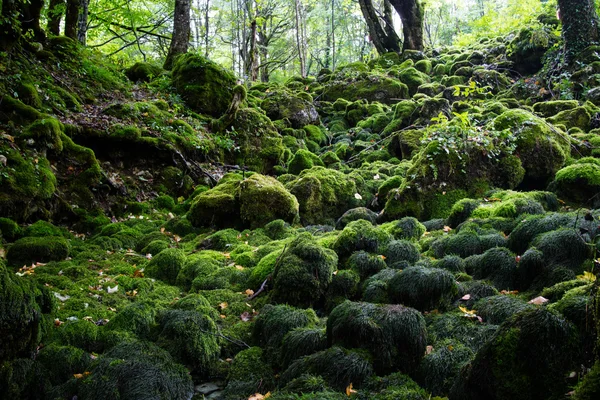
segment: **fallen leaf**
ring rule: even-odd
[[[550,301],[542,296],[539,296],[533,299],[528,302],[530,304],[538,305],[542,305]]]
[[[447,233],[451,231],[453,229],[448,226],[444,226],[443,231]]]
[[[223,310],[227,308],[228,307],[228,303],[227,302],[223,302],[219,304],[220,309]]]
[[[226,317],[226,315],[222,314],[220,314],[220,318],[223,319],[227,318]]]
[[[462,300],[470,300],[471,298],[470,294],[468,294],[464,295],[461,299]]]
[[[431,354],[434,350],[434,347],[430,345],[426,346],[426,355],[427,355]]]
[[[245,292],[246,295],[251,296],[255,293],[252,289],[247,289]]]
[[[117,285],[112,288],[111,287],[107,287],[107,293],[110,294],[118,292],[118,285]]]
[[[362,200],[362,196],[358,193],[355,193],[354,196],[356,199],[361,200]]]
[[[351,383],[347,386],[346,391],[347,396],[351,396],[353,393],[357,393],[357,391],[353,389],[353,384]]]
[[[243,322],[247,322],[251,320],[251,316],[249,312],[244,312],[240,315],[240,318]]]
[[[239,270],[244,270],[244,267],[240,265],[235,265],[235,268]]]
[[[375,180],[379,180],[380,179],[380,175],[378,174],[377,174],[372,178]]]
[[[77,379],[81,379],[85,376],[83,374],[80,373],[72,375],[75,376],[73,377]]]

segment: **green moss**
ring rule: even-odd
[[[365,279],[375,274],[386,267],[386,263],[381,256],[370,254],[364,251],[357,251],[351,255],[347,262],[347,266],[354,271],[359,275],[360,279]]]
[[[575,163],[562,169],[557,172],[552,186],[559,196],[565,200],[576,204],[587,205],[593,207],[600,205],[600,200],[597,195],[600,191],[600,166],[593,163]]]
[[[414,267],[409,267],[393,277],[390,281],[388,287],[388,292],[391,300],[396,303],[404,304],[422,311],[437,309],[443,310],[448,308],[456,295],[458,291],[453,274],[448,271],[434,268]]]
[[[324,166],[324,164],[318,156],[307,150],[300,149],[296,152],[294,156],[289,163],[288,169],[288,173],[298,175],[304,170],[312,168],[314,166]]]
[[[19,100],[5,94],[1,99],[2,107],[2,112],[0,112],[0,121],[6,122],[11,121],[20,124],[27,124],[43,117],[43,114],[38,111],[34,108],[25,104]]]
[[[578,101],[574,100],[558,100],[554,101],[545,101],[536,103],[533,105],[533,109],[535,112],[540,114],[544,117],[550,117],[555,115],[563,111],[571,110],[577,108],[579,105]]]
[[[429,60],[420,60],[415,63],[414,67],[419,71],[425,74],[430,74],[432,71],[432,62]]]
[[[69,254],[70,247],[68,242],[63,238],[50,236],[48,237],[25,237],[16,241],[8,250],[7,255],[7,261],[9,265],[19,267],[36,262],[44,262],[64,260]]]
[[[322,92],[322,99],[326,101],[335,101],[341,97],[350,101],[355,101],[361,99],[365,99],[369,101],[378,101],[382,103],[393,103],[393,99],[404,98],[408,98],[409,94],[407,85],[396,79],[382,75],[376,74],[368,74],[364,75],[352,74],[336,74],[329,82],[325,83]]]
[[[211,372],[220,352],[220,347],[216,336],[217,332],[217,326],[211,318],[196,311],[180,310],[167,310],[159,316],[159,332],[157,342],[160,346],[167,350],[175,359],[184,364],[192,367],[196,372],[204,374]]]
[[[312,103],[312,99],[308,100],[293,92],[279,89],[270,91],[262,102],[260,106],[266,113],[267,116],[273,120],[286,119],[294,129],[301,129],[307,125],[320,125],[319,116]]]
[[[336,229],[342,230],[350,222],[362,219],[368,221],[373,224],[375,223],[377,218],[377,214],[370,210],[365,207],[358,207],[347,211],[337,220],[336,225]]]
[[[591,400],[597,398],[600,394],[600,362],[597,360],[590,370],[584,377],[582,381],[580,382],[576,388],[572,398],[575,400]]]
[[[172,74],[173,78],[173,83],[178,92],[189,106],[197,112],[205,113],[217,117],[224,113],[229,106],[233,97],[233,89],[236,83],[235,77],[232,73],[215,63],[197,54],[189,53],[179,58],[175,63]]]
[[[148,82],[155,78],[159,76],[163,69],[151,63],[143,62],[136,62],[135,64],[125,70],[125,74],[131,81],[136,82]]]
[[[418,87],[424,84],[429,82],[429,77],[424,73],[413,67],[410,67],[403,70],[399,73],[398,77],[402,82],[408,86],[409,92],[411,96],[417,93]]]
[[[495,247],[488,250],[479,258],[473,259],[472,262],[467,264],[467,273],[471,274],[476,279],[488,279],[499,289],[505,289],[510,290],[516,287],[517,264],[515,255],[505,248]]]
[[[562,266],[575,270],[580,273],[580,268],[583,263],[590,255],[590,248],[585,242],[577,230],[570,228],[565,228],[541,234],[534,240],[533,245],[543,253],[543,259],[547,267]]]
[[[420,259],[420,255],[419,248],[413,243],[404,239],[390,241],[384,253],[386,258],[384,259],[390,268],[398,269],[402,269],[415,263]]]
[[[21,228],[19,227],[17,223],[10,219],[2,217],[0,220],[0,237],[7,241],[11,242],[19,238],[22,234]]]
[[[404,217],[397,221],[391,222],[385,225],[384,229],[388,231],[396,239],[413,240],[417,240],[422,237],[426,230],[425,226],[421,223],[414,217]]]
[[[158,311],[153,303],[147,302],[136,302],[125,307],[118,312],[109,322],[106,327],[107,330],[126,331],[134,333],[140,337],[147,337],[155,324],[156,316]]]
[[[443,396],[448,394],[454,382],[458,377],[461,370],[466,364],[474,358],[475,354],[470,348],[455,340],[447,339],[438,343],[433,348],[432,352],[425,356],[419,368],[418,374],[419,380],[423,385],[432,395],[439,396]]]
[[[194,392],[192,380],[187,369],[181,365],[175,363],[172,357],[164,350],[149,342],[133,342],[120,344],[105,353],[94,363],[90,369],[91,374],[81,381],[79,387],[79,394],[83,400],[93,399],[104,400],[120,398],[139,399],[151,397],[162,400],[190,398]]]
[[[341,172],[321,167],[314,167],[310,169],[302,171],[298,177],[284,185],[298,199],[301,221],[305,224],[315,224],[322,223],[336,219],[346,210],[353,208],[361,204],[355,196],[357,192],[356,183]]]
[[[275,379],[273,370],[270,366],[263,358],[263,352],[261,348],[257,347],[251,347],[240,352],[235,356],[230,367],[227,378],[227,384],[225,390],[225,398],[247,398],[257,393],[266,393],[274,389],[275,385]]]
[[[294,362],[285,370],[280,379],[281,383],[286,384],[296,378],[308,374],[322,377],[329,386],[339,391],[343,391],[352,383],[354,387],[359,387],[367,378],[373,374],[373,369],[370,361],[367,355],[362,352],[354,350],[347,350],[337,346],[325,350],[299,359]],[[317,393],[314,399],[328,399],[328,397],[323,397],[322,393]],[[336,397],[331,397],[331,399],[336,399]]]
[[[384,372],[393,369],[398,369],[409,373],[415,370],[424,354],[425,346],[425,322],[421,314],[417,310],[399,305],[378,305],[367,303],[346,301],[333,309],[327,321],[327,338],[329,344],[340,345],[349,348],[362,348],[367,350],[373,355],[375,368],[378,372]]]
[[[499,325],[514,315],[522,311],[535,309],[534,305],[530,304],[519,298],[508,295],[496,295],[483,298],[476,302],[473,307],[476,311],[484,320],[486,322]]]
[[[238,183],[243,179],[241,175],[237,174],[230,174],[225,176],[219,185],[207,191],[200,193],[193,201],[187,217],[190,222],[195,226],[213,226],[222,227],[234,225],[236,220],[232,216],[238,215],[237,208],[236,194]]]
[[[160,279],[169,284],[175,284],[178,274],[183,267],[186,261],[186,257],[183,251],[178,249],[165,249],[153,257],[146,269],[149,276]]]
[[[556,125],[562,124],[570,128],[575,127],[579,128],[586,132],[590,129],[590,125],[591,117],[589,111],[584,107],[578,107],[571,110],[562,111],[552,117],[548,118],[549,122]]]
[[[70,379],[73,375],[87,370],[92,360],[91,356],[81,349],[71,346],[63,346],[53,343],[43,347],[36,358],[46,369],[49,373],[50,382],[54,385],[59,385]]]
[[[363,220],[359,220],[350,223],[346,226],[335,242],[333,248],[340,257],[344,259],[356,251],[363,250],[372,253],[381,254],[392,239],[391,235],[379,228],[373,226],[370,222]]]

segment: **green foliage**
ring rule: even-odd
[[[530,304],[519,298],[509,295],[496,295],[492,296],[486,297],[476,302],[473,306],[477,314],[482,317],[484,321],[492,324],[499,325],[514,315],[522,311],[535,309],[534,305]]]

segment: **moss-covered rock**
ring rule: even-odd
[[[557,100],[553,101],[544,101],[533,104],[533,110],[537,113],[541,114],[545,118],[554,116],[563,111],[571,110],[576,108],[579,106],[579,102],[575,100]]]
[[[514,64],[514,68],[522,74],[531,74],[537,72],[542,66],[542,59],[547,50],[551,48],[554,44],[558,42],[559,38],[550,26],[542,26],[538,28],[525,28],[519,31],[517,35],[513,38],[509,44],[508,57]]]
[[[577,339],[573,327],[561,317],[544,309],[535,309],[517,314],[499,328],[496,334],[478,353],[470,365],[464,370],[452,389],[451,398],[470,399],[503,399],[507,398],[520,399],[545,399],[562,396],[568,388],[564,377],[571,369],[576,358]],[[480,383],[486,381],[486,386]]]
[[[573,128],[579,128],[585,132],[589,131],[590,127],[591,115],[585,107],[577,107],[577,108],[562,111],[546,120],[551,123],[555,125],[563,125],[570,129]]]
[[[185,264],[186,260],[185,253],[179,249],[165,249],[153,257],[146,269],[146,272],[152,277],[163,280],[164,282],[175,285],[178,274]]]
[[[299,149],[294,156],[290,161],[288,167],[288,172],[291,174],[298,175],[304,170],[312,168],[314,166],[326,166],[323,162],[318,156],[311,152],[303,149]]]
[[[217,64],[198,54],[188,53],[177,60],[172,71],[173,83],[178,92],[189,106],[196,111],[218,117],[224,113],[228,108],[233,98],[233,90],[236,84],[236,80],[233,74]]]
[[[160,67],[150,63],[144,62],[136,62],[135,64],[125,70],[125,74],[131,81],[136,82],[148,82],[157,77],[163,71]]]
[[[362,348],[368,350],[374,357],[374,364],[377,371],[384,372],[393,369],[399,369],[408,373],[413,372],[418,365],[424,354],[425,344],[425,322],[420,313],[413,309],[399,305],[378,305],[367,303],[346,301],[333,309],[327,321],[327,338],[329,344],[339,345],[349,348]]]
[[[339,97],[352,101],[363,99],[389,104],[397,101],[397,99],[405,99],[409,97],[408,86],[397,79],[383,75],[377,74],[339,73],[323,86],[322,93],[322,99],[326,101],[336,101]]]
[[[317,224],[327,222],[332,222],[338,218],[347,210],[359,206],[361,202],[356,198],[357,190],[356,183],[342,172],[322,167],[312,167],[314,168],[302,171],[298,177],[286,183],[285,186],[298,200],[299,204],[301,221],[306,224]]]
[[[259,106],[265,111],[267,116],[273,120],[277,120],[286,119],[294,129],[300,129],[307,125],[320,125],[319,115],[311,101],[306,99],[306,97],[298,95],[291,91],[285,90],[271,90]]]
[[[230,367],[227,378],[227,384],[225,390],[225,398],[247,398],[257,393],[267,393],[274,389],[275,385],[275,378],[273,370],[263,357],[263,350],[259,347],[251,347],[240,352],[235,356]]]
[[[421,311],[426,311],[436,309],[442,310],[447,309],[456,296],[458,289],[453,274],[448,271],[436,268],[410,267],[393,277],[388,284],[388,291],[390,299],[394,302],[403,304],[410,307],[413,307]]]
[[[7,260],[9,265],[19,267],[37,262],[44,262],[64,260],[69,254],[70,249],[70,245],[64,238],[55,236],[50,236],[46,237],[25,237],[16,241],[9,249],[7,253]]]
[[[559,170],[556,174],[554,182],[551,184],[551,188],[559,195],[561,199],[580,205],[588,206],[592,208],[596,208],[600,207],[600,196],[597,195],[600,193],[600,163],[593,159],[589,162],[584,161],[587,159],[582,159],[575,163]]]
[[[374,226],[368,221],[361,219],[348,224],[337,238],[333,245],[335,252],[343,259],[349,257],[353,252],[363,250],[372,253],[380,254],[385,250],[392,239],[391,235],[380,228]]]

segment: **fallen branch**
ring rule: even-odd
[[[257,297],[259,294],[265,290],[267,283],[270,279],[271,279],[272,275],[271,273],[263,282],[258,290],[253,294],[247,298],[248,301],[253,299]],[[285,245],[283,250],[281,254],[277,258],[273,268],[273,271],[275,271],[284,255],[286,253],[287,245]]]

